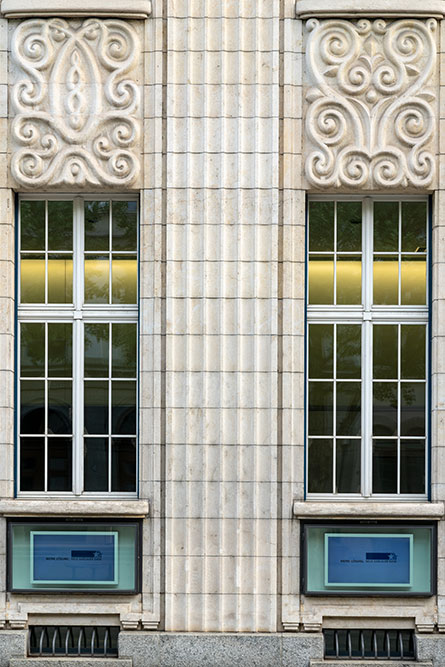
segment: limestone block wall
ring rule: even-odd
[[[0,22],[0,417],[0,499],[13,499],[14,230],[12,190],[141,192],[140,267],[140,465],[139,502],[107,502],[106,515],[143,516],[142,595],[121,597],[112,604],[96,596],[73,596],[68,607],[63,596],[18,597],[5,594],[5,519],[0,521],[0,624],[23,628],[30,618],[102,618],[112,610],[125,630],[184,632],[244,632],[319,631],[326,616],[347,623],[357,618],[357,604],[344,599],[311,599],[300,596],[300,518],[359,518],[357,504],[304,504],[305,209],[307,192],[434,192],[435,212],[433,235],[433,415],[432,509],[375,503],[366,516],[370,519],[439,518],[443,512],[443,379],[441,363],[442,328],[443,173],[437,169],[438,133],[438,88],[436,53],[439,25],[428,16],[387,28],[380,20],[357,22],[358,16],[297,19],[293,0],[153,0],[151,16],[144,21],[101,18],[94,29],[81,17],[10,20],[10,140],[7,144],[7,23]],[[406,627],[445,629],[443,610],[445,592],[440,582],[438,599],[361,599],[360,608],[370,626],[390,622]],[[104,507],[93,502],[21,501],[0,505],[1,515],[104,515]],[[72,84],[73,68],[82,66],[91,79],[81,91],[90,107],[81,119],[61,99],[59,90]],[[93,59],[89,70],[84,56],[103,39],[108,46],[110,30],[124,50],[118,60]],[[22,37],[27,28],[44,39],[60,56],[43,63],[40,51],[27,52]],[[39,136],[50,126],[60,152],[40,154]],[[26,97],[22,80],[42,84],[40,97]],[[443,527],[439,529],[439,574],[444,582]],[[101,83],[99,101],[94,97],[96,73]],[[379,127],[379,109],[386,109],[387,122]],[[45,97],[48,86],[58,91],[53,101]],[[36,132],[28,137],[23,127],[34,122]],[[111,118],[121,130],[103,129]],[[110,150],[124,161],[107,161]],[[378,73],[392,69],[391,82]],[[409,62],[398,63],[398,47]]]

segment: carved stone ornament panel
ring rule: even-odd
[[[402,20],[392,21],[362,19],[356,22],[335,19],[322,21],[311,19],[307,21],[306,74],[308,86],[306,90],[305,159],[305,176],[310,185],[319,188],[365,189],[370,190],[386,188],[432,188],[436,171],[437,114],[436,93],[436,20]]]
[[[56,186],[104,186],[133,187],[140,174],[141,86],[139,82],[142,52],[141,43],[135,24],[119,20],[88,19],[83,21],[67,21],[60,18],[48,19],[32,19],[19,24],[13,34],[11,46],[14,83],[12,90],[11,166],[12,176],[19,185],[27,189],[38,189]]]

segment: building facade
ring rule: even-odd
[[[0,7],[0,503],[0,667],[46,664],[91,664],[91,654],[105,667],[201,665],[322,665],[332,659],[393,660],[445,667],[445,367],[445,195],[444,0],[280,0],[2,0]]]

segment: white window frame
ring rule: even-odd
[[[139,253],[140,207],[139,195],[96,193],[84,195],[42,193],[36,194],[25,194],[18,195],[17,266],[17,294],[16,325],[17,347],[16,360],[17,378],[20,378],[20,323],[25,322],[45,323],[50,322],[69,322],[73,324],[73,397],[72,492],[37,491],[20,491],[20,381],[16,381],[16,480],[17,496],[30,498],[53,497],[61,499],[72,499],[76,497],[100,499],[138,498],[139,484],[139,394],[140,390],[139,373]],[[83,423],[84,419],[83,401],[84,369],[84,346],[83,325],[87,323],[133,323],[137,323],[136,376],[137,387],[136,392],[136,492],[87,492],[83,491],[84,477]],[[83,304],[84,286],[84,204],[88,201],[137,201],[138,220],[137,241],[137,294],[136,305]],[[73,304],[20,304],[20,284],[21,251],[20,244],[20,202],[24,200],[73,201]],[[45,449],[45,488],[47,480],[47,449]],[[110,482],[111,468],[111,457],[108,459],[108,478]]]
[[[309,305],[309,278],[306,279],[306,360],[305,379],[306,393],[305,416],[305,478],[306,500],[323,501],[422,501],[428,501],[430,482],[429,476],[430,438],[429,428],[430,392],[429,361],[430,333],[430,287],[429,283],[431,250],[430,249],[431,237],[429,219],[431,205],[428,196],[399,194],[363,196],[355,195],[310,195],[307,201],[333,201],[337,202],[358,201],[362,203],[362,303],[358,305]],[[426,324],[426,381],[425,494],[380,494],[372,493],[372,325],[383,324]],[[362,328],[361,427],[361,494],[330,493],[309,493],[308,488],[308,390],[308,369],[309,345],[308,326],[317,323],[361,324]],[[421,201],[427,204],[426,306],[410,305],[372,305],[373,277],[373,203],[380,201]],[[308,240],[306,246],[306,263],[309,257]],[[336,473],[334,456],[333,465],[333,479]],[[398,487],[399,485],[400,469],[398,464]],[[336,278],[334,271],[334,291]],[[397,316],[393,313],[397,308]]]

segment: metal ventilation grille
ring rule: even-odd
[[[86,626],[30,626],[28,636],[28,654],[34,656],[82,656],[93,657],[118,656],[118,641],[119,627]]]
[[[325,650],[324,654],[325,658],[338,658],[356,660],[367,658],[383,660],[415,659],[415,639],[413,630],[361,630],[357,629],[345,630],[325,629],[323,633]]]

